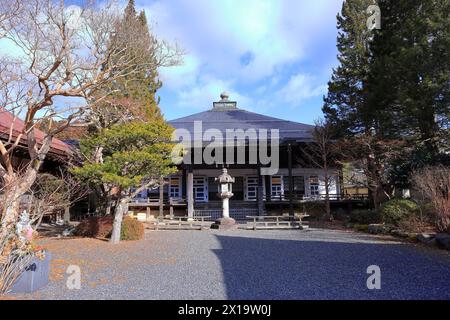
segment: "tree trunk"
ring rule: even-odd
[[[375,211],[379,211],[379,210],[381,206],[383,189],[379,186],[377,184],[372,190],[372,198],[374,206]]]
[[[108,193],[105,194],[105,215],[107,216],[111,214],[112,202],[111,196],[108,191]]]
[[[5,194],[3,200],[2,217],[1,221],[0,240],[1,241],[7,237],[11,232],[14,232],[15,225],[17,221],[19,216],[20,206],[20,197],[22,194],[16,187],[12,190],[8,190]]]
[[[325,185],[325,201],[327,220],[328,218],[331,222],[332,220],[330,203],[329,188],[329,177],[327,172],[325,171],[324,179]]]
[[[38,172],[50,148],[52,140],[52,136],[46,136],[38,153],[34,148],[36,147],[36,143],[33,130],[27,136],[27,140],[28,148],[31,159],[29,165],[23,174],[19,175],[15,173],[11,174],[7,174],[3,177],[5,186],[5,190],[4,203],[1,214],[1,220],[0,239],[4,239],[13,229],[18,220],[20,212],[20,201],[22,197],[32,186],[36,180]]]
[[[31,187],[35,181],[37,175],[37,171],[32,168],[28,168],[24,175],[20,177],[16,175],[5,178],[6,185],[1,216],[1,237],[6,236],[11,228],[14,228],[19,216],[20,212],[20,201],[22,197]]]
[[[128,199],[124,199],[119,202],[115,209],[113,227],[110,243],[114,244],[118,244],[120,242],[121,238],[121,226],[123,219],[123,214],[127,212],[128,208],[128,204],[129,200]]]

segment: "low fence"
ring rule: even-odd
[[[258,215],[258,209],[256,208],[238,208],[234,209],[230,209],[230,217],[238,221],[240,221],[249,220],[245,217],[249,216],[253,216]],[[205,217],[209,217],[206,220],[214,221],[220,218],[222,218],[222,209],[196,209],[194,212],[194,217],[200,217],[198,218]]]

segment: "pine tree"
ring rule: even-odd
[[[100,163],[85,162],[81,167],[75,168],[71,171],[79,178],[95,186],[107,185],[109,190],[116,190],[115,196],[114,221],[111,243],[116,243],[120,241],[120,231],[122,219],[127,210],[128,204],[134,197],[142,191],[152,186],[158,185],[160,177],[169,175],[177,171],[172,161],[172,155],[173,145],[170,138],[174,129],[162,119],[155,118],[145,123],[141,121],[132,121],[127,123],[115,125],[107,129],[103,129],[96,134],[85,138],[80,143],[83,153],[91,159],[101,147],[104,160]]]
[[[328,94],[325,98],[325,104],[323,110],[328,123],[332,124],[339,129],[338,133],[342,136],[363,133],[370,129],[373,123],[367,103],[367,83],[370,71],[369,64],[370,53],[369,50],[369,42],[372,34],[368,29],[366,25],[367,18],[366,9],[373,2],[369,0],[348,0],[343,3],[342,12],[337,17],[337,25],[339,32],[337,42],[339,66],[333,70],[332,78],[329,84]]]
[[[371,67],[373,59],[370,46],[375,32],[367,27],[367,8],[374,3],[370,0],[348,0],[343,3],[342,12],[337,17],[339,33],[337,42],[339,66],[333,72],[327,95],[324,99],[323,112],[328,123],[333,126],[338,138],[346,139],[342,145],[346,145],[344,152],[350,160],[362,160],[368,181],[368,187],[371,192],[375,208],[379,208],[386,186],[384,161],[390,153],[390,148],[385,148],[384,135],[385,121],[382,121],[382,104],[372,104],[376,99],[370,99],[369,86]]]
[[[406,137],[414,143],[419,145],[423,143],[428,153],[437,155],[442,144],[446,126],[448,130],[449,101],[450,55],[448,48],[450,48],[450,0],[381,0],[379,4],[382,12],[383,29],[375,35],[372,47],[373,54],[375,58],[372,68],[372,81],[371,89],[373,97],[377,99],[383,99],[383,103],[390,111],[396,135]]]
[[[159,100],[155,94],[162,85],[158,78],[158,68],[162,64],[158,60],[159,56],[160,44],[149,30],[144,10],[137,14],[134,1],[130,0],[119,23],[116,27],[115,35],[110,40],[113,48],[118,48],[114,56],[117,60],[125,57],[130,60],[138,62],[139,69],[134,69],[131,76],[122,76],[113,82],[101,87],[92,94],[92,104],[91,111],[87,116],[90,123],[88,139],[94,137],[105,130],[135,121],[139,121],[144,123],[165,122],[158,104]],[[112,196],[113,189],[109,183],[99,183],[94,185],[98,198],[97,210],[109,215],[113,209]],[[105,148],[99,144],[94,152],[90,153],[92,157],[90,161],[100,166],[104,164],[107,156]],[[122,73],[127,73],[121,70]]]
[[[340,65],[333,72],[323,110],[327,119],[338,131],[339,137],[348,140],[344,151],[364,162],[376,206],[384,194],[390,194],[395,186],[407,186],[411,170],[423,165],[445,162],[448,157],[449,73],[450,22],[448,18],[450,9],[450,0],[379,0],[378,4],[381,10],[382,26],[381,30],[369,30],[365,24],[367,20],[366,9],[374,1],[354,0],[346,0],[338,20],[339,35],[338,44]]]
[[[381,0],[379,4],[382,12],[382,30],[375,35],[371,48],[374,57],[369,88],[373,102],[385,106],[384,117],[389,118],[390,133],[401,139],[406,140],[410,148],[391,163],[390,179],[397,187],[408,187],[410,172],[424,166],[442,163],[449,165],[449,129],[448,124],[449,106],[450,54],[448,48],[450,48],[450,0]]]

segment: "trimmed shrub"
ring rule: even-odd
[[[373,224],[381,222],[381,218],[379,213],[377,211],[373,210],[357,209],[358,210],[353,210],[350,215],[350,222],[364,225]]]
[[[382,205],[380,212],[383,222],[397,226],[399,226],[400,222],[408,219],[417,215],[419,209],[418,205],[414,202],[410,200],[406,199],[392,199]]]
[[[76,228],[74,233],[76,236],[98,238],[106,238],[110,236],[112,231],[113,221],[113,216],[104,216],[102,217],[91,217],[82,221]]]
[[[114,219],[113,216],[105,216],[101,217],[91,217],[87,219],[82,221],[76,228],[74,233],[76,236],[96,238],[109,238],[112,232]],[[142,223],[130,217],[124,217],[122,222],[121,233],[121,240],[139,240],[143,238],[144,232],[144,227]]]
[[[357,230],[361,232],[368,232],[369,228],[370,227],[366,224],[356,224],[352,227]]]
[[[144,234],[144,225],[140,222],[130,217],[125,217],[123,220],[121,230],[121,240],[139,240],[143,238]]]

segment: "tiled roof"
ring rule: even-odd
[[[10,133],[11,125],[13,129],[12,134],[13,139],[17,138],[20,133],[24,130],[24,122],[16,117],[15,117],[9,112],[5,110],[0,108],[0,139],[8,139]],[[70,147],[65,143],[57,138],[53,138],[51,149],[50,151],[54,153],[70,153]],[[38,129],[34,129],[35,134],[37,142],[41,143],[45,136],[45,133]],[[21,143],[26,145],[26,138],[22,136]]]
[[[255,129],[258,131],[261,129],[266,129],[270,132],[271,129],[279,129],[280,140],[311,141],[311,133],[314,126],[275,118],[237,108],[213,108],[213,109],[170,121],[168,122],[176,129],[186,129],[193,135],[195,121],[201,121],[203,134],[207,129],[219,129],[225,138],[227,129]]]

